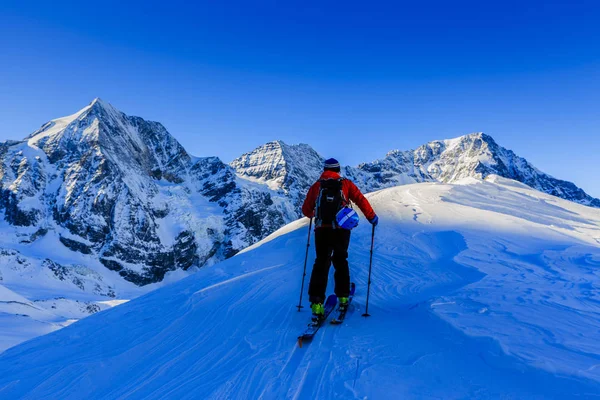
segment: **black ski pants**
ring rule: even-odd
[[[334,280],[335,278],[335,294],[339,297],[348,297],[350,289],[350,278],[348,260],[348,250],[350,239],[350,230],[343,229],[323,228],[316,228],[315,233],[316,258],[312,272],[309,287],[309,301],[312,303],[324,303],[326,296],[326,291],[330,266],[332,261],[335,269]]]

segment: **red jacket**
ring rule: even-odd
[[[369,220],[373,219],[376,215],[370,204],[354,183],[347,179],[342,180],[342,191],[345,198],[355,203],[365,216]],[[318,181],[312,185],[307,195],[302,207],[302,211],[305,216],[310,218],[314,217],[316,203],[320,190],[320,184]],[[327,179],[338,179],[341,177],[339,173],[331,171],[326,171],[321,174],[320,180]]]

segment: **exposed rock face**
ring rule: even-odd
[[[99,98],[76,114],[50,121],[23,141],[0,142],[0,217],[17,230],[20,243],[32,243],[54,231],[62,246],[100,261],[105,267],[131,282],[142,285],[161,281],[167,272],[199,267],[225,259],[300,216],[300,206],[308,188],[320,175],[324,159],[307,144],[288,145],[280,141],[270,142],[238,158],[228,165],[215,157],[196,158],[189,155],[161,124],[126,115]],[[453,182],[466,177],[484,178],[492,174],[517,180],[539,190],[586,205],[600,207],[600,200],[591,197],[573,184],[550,177],[510,151],[497,145],[489,135],[477,133],[450,140],[432,142],[411,151],[392,151],[383,159],[353,167],[345,167],[343,172],[365,192],[408,183],[432,181]],[[58,262],[47,267],[65,277]]]
[[[306,191],[318,178],[323,169],[324,159],[316,151],[306,144],[288,145],[281,141],[274,141],[259,147],[249,153],[245,154],[231,162],[232,166],[240,176],[250,179],[262,184],[266,184],[269,188],[284,194],[291,199],[299,216],[299,207],[304,198]]]

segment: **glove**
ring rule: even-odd
[[[375,226],[379,223],[378,222],[379,219],[377,215],[376,215],[371,219],[368,221],[374,226]]]

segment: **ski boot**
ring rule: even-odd
[[[339,303],[338,310],[341,311],[346,311],[348,307],[349,301],[348,297],[339,297],[338,299]]]
[[[325,318],[325,309],[322,303],[313,303],[311,304],[312,316],[312,320],[314,324],[318,324],[324,320]]]

